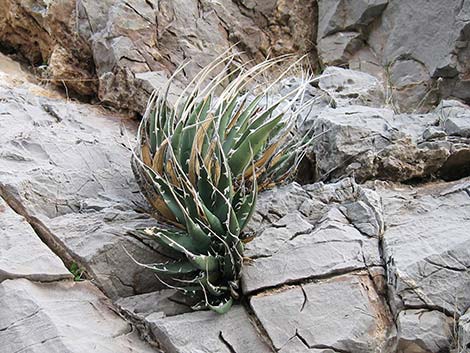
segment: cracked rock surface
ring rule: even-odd
[[[160,87],[175,69],[189,58],[193,61],[184,71],[181,86],[193,77],[200,68],[234,45],[237,50],[245,52],[244,59],[261,59],[269,55],[280,55],[288,53],[309,53],[311,63],[316,66],[315,41],[317,6],[316,2],[307,0],[269,0],[245,1],[237,0],[223,1],[201,0],[108,0],[33,1],[4,0],[0,9],[0,48],[21,53],[34,66],[43,72],[43,79],[56,84],[81,97],[97,98],[106,105],[142,114],[148,97],[153,90]]]
[[[0,317],[0,352],[55,352],[68,353],[91,352],[147,353],[155,352],[149,345],[139,339],[137,332],[111,309],[107,298],[94,286],[88,282],[75,283],[71,281],[47,283],[32,282],[26,279],[6,280],[0,283],[0,305],[2,309]]]
[[[317,137],[311,142],[311,152],[314,156],[315,180],[337,180],[346,176],[353,176],[359,182],[376,179],[398,181],[406,181],[439,177],[445,180],[456,180],[470,175],[470,107],[456,100],[444,100],[435,108],[427,114],[412,113],[402,114],[397,113],[383,99],[384,92],[375,78],[368,74],[346,69],[330,67],[318,79],[317,85],[320,90],[311,90],[316,103],[299,123],[301,130],[312,131]]]
[[[294,0],[178,1],[121,0],[33,1],[5,0],[0,9],[0,48],[21,52],[54,83],[71,77],[66,86],[81,97],[94,97],[111,106],[141,113],[149,93],[163,84],[169,72],[188,57],[194,60],[184,74],[188,80],[202,65],[236,41],[248,58],[259,58],[268,53],[307,51],[312,55],[316,36],[320,60],[365,71],[329,67],[308,90],[309,98],[318,98],[300,127],[319,136],[311,144],[312,184],[287,184],[259,195],[256,211],[246,231],[255,237],[245,246],[247,259],[242,274],[243,298],[223,317],[208,311],[193,312],[186,301],[173,290],[164,288],[152,273],[137,266],[127,252],[143,263],[159,262],[159,247],[150,240],[128,234],[128,230],[155,223],[135,182],[129,162],[137,122],[92,105],[67,100],[58,93],[28,82],[33,79],[16,64],[0,56],[0,352],[71,352],[266,353],[466,353],[470,348],[470,106],[453,99],[444,99],[435,106],[437,94],[467,100],[468,0],[443,2],[418,0],[412,6],[403,1],[317,1]],[[72,282],[71,266],[84,270],[82,282]],[[430,56],[427,45],[430,33],[437,33],[436,47]],[[418,28],[402,14],[414,14],[421,9]],[[438,20],[428,20],[437,8],[443,12]],[[452,31],[438,31],[451,22]]]
[[[129,251],[142,260],[155,259],[155,252],[150,245],[127,235],[127,231],[148,222],[148,217],[138,211],[140,207],[146,207],[135,183],[129,166],[130,152],[128,148],[129,136],[134,134],[134,123],[125,118],[117,118],[90,106],[33,95],[25,88],[14,89],[0,83],[0,126],[2,130],[0,138],[0,194],[9,205],[26,219],[55,253],[62,257],[68,267],[75,262],[85,269],[101,288],[111,297],[130,295],[157,288],[151,273],[142,272],[125,251]]]
[[[71,278],[72,276],[59,258],[39,239],[34,231],[25,219],[17,214],[0,198],[0,282],[6,279],[23,278],[45,282]]]
[[[392,308],[396,311],[408,308],[433,308],[452,316],[463,315],[470,304],[470,237],[467,229],[470,225],[470,181],[468,178],[454,183],[431,184],[418,189],[402,187],[390,188],[380,191],[384,204],[385,216],[388,221],[387,228],[383,238],[383,247],[384,259],[387,264],[388,277]]]
[[[438,97],[454,97],[470,103],[469,76],[470,2],[466,0],[451,0],[447,1],[431,0],[419,0],[411,2],[404,0],[382,0],[366,1],[336,0],[318,0],[318,25],[317,40],[319,59],[322,64],[343,66],[371,73],[382,79],[388,89],[388,98],[399,112],[429,111],[438,101]]]

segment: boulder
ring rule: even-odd
[[[353,105],[358,105],[376,107],[382,107],[384,104],[384,92],[380,81],[373,76],[363,72],[333,67],[327,67],[324,71],[317,79],[319,88],[326,92],[334,101],[334,107],[341,107]]]
[[[3,281],[0,285],[0,303],[2,310],[0,317],[0,340],[3,352],[17,352],[22,351],[43,353],[73,353],[86,352],[145,353],[158,352],[142,341],[132,327],[114,312],[107,298],[89,282],[72,282],[36,283],[21,279]]]

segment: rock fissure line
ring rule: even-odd
[[[223,333],[224,332],[220,331],[218,336],[220,341],[226,346],[230,353],[237,353],[233,346],[224,338]]]
[[[0,332],[3,331],[5,331],[9,329],[14,326],[20,322],[27,320],[33,317],[39,313],[42,309],[43,308],[41,308],[37,310],[33,312],[33,313],[21,318],[21,319],[18,320],[11,323],[7,326],[3,328],[0,328]]]
[[[253,326],[256,330],[259,336],[269,347],[273,352],[277,351],[271,338],[262,323],[257,316],[254,310],[251,306],[248,300],[248,295],[244,296],[246,297],[242,297],[241,303],[248,315],[249,319]]]
[[[383,234],[378,240],[379,254],[384,270],[383,274],[385,283],[384,293],[380,293],[383,300],[383,302],[387,309],[389,313],[389,317],[390,317],[395,328],[398,332],[397,322],[396,321],[396,317],[393,313],[390,295],[389,291],[388,266],[385,260],[384,249],[383,238]],[[378,293],[375,282],[371,279],[371,280],[377,293]],[[368,270],[370,278],[371,274]]]
[[[80,266],[85,266],[71,254],[61,240],[56,237],[38,218],[29,214],[23,205],[12,195],[8,192],[3,184],[0,184],[0,196],[11,208],[14,211],[21,216],[27,221],[44,244],[55,254],[61,259],[67,268],[71,267],[73,263],[77,263]]]
[[[130,326],[136,328],[138,333],[140,337],[150,345],[155,348],[159,350],[161,349],[161,345],[153,333],[152,329],[149,327],[149,323],[144,319],[136,315],[132,315],[129,311],[123,310],[116,311],[125,321],[129,322]]]
[[[333,278],[345,275],[355,275],[363,273],[367,271],[367,267],[363,267],[359,268],[355,267],[356,268],[346,268],[319,275],[316,275],[304,278],[286,281],[282,283],[277,284],[273,286],[268,286],[256,289],[246,294],[246,295],[251,296],[255,296],[263,293],[264,292],[269,292],[275,290],[283,289],[287,289],[292,286],[299,286],[305,284],[314,283],[318,281],[325,280],[333,279]],[[375,267],[380,267],[379,265]]]

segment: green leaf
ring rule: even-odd
[[[207,306],[209,309],[219,314],[224,314],[228,312],[232,306],[233,304],[233,298],[229,297],[227,300],[215,305],[209,304],[208,302]]]
[[[282,114],[273,119],[265,123],[250,134],[249,134],[247,138],[241,142],[238,148],[232,152],[232,153],[229,157],[229,162],[230,168],[235,175],[240,174],[248,165],[251,161],[253,156],[257,154],[265,142],[271,131],[277,124],[279,124],[282,118]]]
[[[186,274],[193,273],[199,270],[189,261],[182,260],[174,262],[167,263],[163,263],[151,264],[147,266],[154,271],[161,274],[172,275]]]

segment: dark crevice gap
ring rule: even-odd
[[[345,275],[357,275],[364,274],[367,269],[366,267],[362,267],[358,268],[346,268],[332,271],[324,274],[311,276],[299,279],[291,280],[286,281],[272,286],[268,286],[262,287],[245,294],[245,296],[255,296],[262,293],[284,288],[288,288],[289,286],[293,286],[307,284],[316,282],[322,280],[326,280]]]
[[[224,338],[223,333],[221,330],[219,333],[219,340],[226,346],[230,353],[237,353],[236,351],[230,343]]]
[[[304,346],[310,350],[311,349],[328,349],[338,353],[351,353],[348,351],[344,350],[332,347],[332,346],[321,344],[310,345],[306,339],[296,330],[295,336],[293,337],[296,337],[301,341]]]
[[[308,301],[308,299],[307,292],[306,294],[304,287],[303,289],[303,285],[300,285],[300,288],[304,297],[304,298],[300,311],[301,313],[304,310],[306,305]]]
[[[248,295],[244,295],[241,300],[241,304],[245,309],[249,317],[251,323],[264,343],[272,350],[273,353],[277,351],[269,335],[261,322],[254,311],[249,302]]]
[[[78,259],[71,254],[63,242],[59,239],[45,226],[43,222],[34,216],[30,215],[23,205],[10,193],[6,189],[4,185],[0,184],[0,195],[4,200],[16,213],[25,218],[41,240],[51,251],[61,259],[67,268],[71,268],[72,264],[76,263],[79,267],[84,268],[89,272],[89,268]],[[84,273],[85,279],[89,279],[86,273]]]
[[[161,346],[154,334],[148,322],[142,318],[136,315],[134,315],[125,310],[121,309],[115,312],[125,320],[130,323],[131,327],[136,328],[138,333],[140,337],[150,345],[157,348],[160,352]]]
[[[383,298],[383,303],[387,308],[390,315],[392,322],[395,328],[398,333],[398,329],[396,319],[395,312],[392,307],[390,295],[391,290],[389,287],[388,269],[388,265],[385,258],[383,239],[383,234],[379,239],[378,245],[379,247],[379,253],[384,271],[385,285],[386,287],[384,293],[381,293],[381,297]],[[370,272],[368,276],[371,276]],[[374,280],[373,282],[375,287]]]

